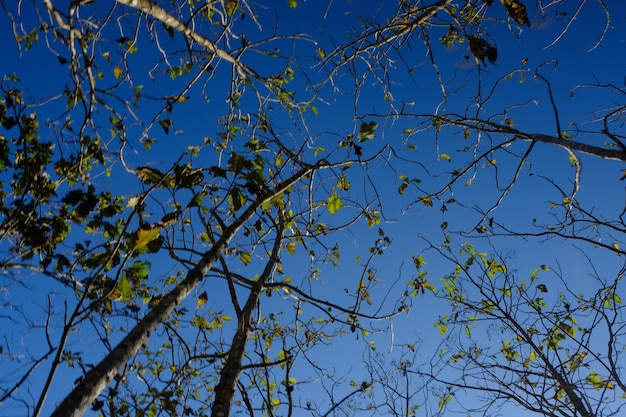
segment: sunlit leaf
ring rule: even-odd
[[[333,192],[329,197],[327,200],[327,208],[329,212],[333,215],[337,213],[343,206],[343,204],[336,192]]]
[[[170,77],[170,79],[174,80],[175,79],[183,74],[183,68],[180,66],[176,66],[171,68],[169,73]]]
[[[430,197],[426,196],[421,196],[420,198],[419,196],[419,201],[426,206],[430,207],[431,206],[433,205],[432,199]]]
[[[568,334],[569,336],[574,337],[576,336],[576,332],[574,328],[571,326],[565,323],[561,322],[560,324],[559,322],[559,328],[564,332]]]
[[[204,306],[208,300],[208,295],[206,291],[205,291],[199,295],[197,301],[196,308],[200,308]]]
[[[439,321],[434,324],[434,325],[439,331],[441,335],[443,335],[447,333],[448,329],[448,325],[442,320]]]
[[[450,394],[439,397],[438,406],[440,410],[444,408],[453,398],[452,395],[448,395]]]
[[[530,22],[526,11],[526,7],[521,1],[517,0],[501,0],[504,5],[507,12],[510,18],[516,22],[521,25],[525,25],[530,26]]]
[[[590,374],[585,377],[586,382],[587,382],[593,385],[594,389],[598,390],[603,389],[613,389],[613,385],[610,381],[602,379],[598,374],[597,372],[593,371]]]
[[[349,190],[350,186],[350,182],[348,180],[345,176],[346,175],[342,175],[338,180],[337,183],[337,187],[343,190]]]
[[[242,251],[239,255],[240,259],[243,263],[247,265],[251,263],[252,262],[252,258],[250,253],[246,251]]]
[[[132,250],[139,254],[148,253],[152,253],[159,249],[162,242],[160,234],[161,228],[155,225],[151,225],[145,222],[131,237],[130,244]]]
[[[131,286],[129,281],[126,275],[122,275],[119,286],[121,294],[124,299],[126,299],[130,298],[131,294]]]
[[[371,228],[375,226],[376,225],[380,224],[381,220],[381,218],[378,211],[372,210],[374,211],[371,211],[365,212],[365,216],[369,227]]]

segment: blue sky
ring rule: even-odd
[[[336,149],[339,140],[358,131],[361,120],[378,122],[376,138],[363,144],[363,159],[373,155],[386,142],[411,161],[378,159],[366,169],[355,165],[346,171],[352,190],[343,194],[346,202],[351,198],[361,203],[378,192],[385,218],[380,226],[393,242],[371,265],[380,283],[373,293],[385,312],[396,309],[395,301],[416,273],[410,258],[424,253],[431,282],[439,287],[438,278],[451,272],[454,267],[429,250],[422,236],[436,243],[442,239],[441,224],[447,222],[449,231],[470,232],[481,218],[474,207],[488,208],[499,198],[494,189],[510,180],[516,159],[501,152],[497,156],[498,184],[494,180],[495,167],[480,167],[472,186],[455,186],[454,195],[461,204],[450,204],[444,213],[438,201],[432,208],[412,203],[423,193],[435,191],[449,180],[446,173],[468,161],[471,155],[457,151],[465,146],[461,134],[444,130],[435,147],[433,130],[407,138],[404,131],[421,127],[414,117],[382,118],[390,107],[377,80],[367,77],[358,99],[350,92],[354,81],[346,75],[337,79],[338,92],[324,86],[315,105],[320,114],[305,117],[315,145],[325,149],[320,156],[339,159],[345,151]],[[507,81],[502,81],[478,115],[503,121],[502,109],[523,104],[506,112],[521,131],[555,134],[556,129],[545,83],[533,77],[536,66],[557,58],[539,71],[551,84],[564,130],[571,130],[570,121],[576,121],[581,130],[599,130],[595,111],[623,104],[623,96],[609,89],[581,88],[570,94],[572,86],[589,83],[623,85],[626,8],[616,2],[611,5],[611,26],[600,46],[589,52],[600,36],[604,15],[598,4],[590,2],[565,35],[554,46],[549,46],[567,23],[567,17],[544,18],[529,6],[532,27],[508,29],[503,23],[486,25],[499,52],[497,65],[475,66],[465,43],[446,49],[435,41],[446,29],[432,29],[433,52],[449,93],[440,113],[475,113],[471,104],[478,95],[486,97],[494,83],[513,70],[520,70]],[[393,335],[387,331],[376,334],[376,329],[388,329],[389,321],[364,325],[373,333],[367,339],[357,331],[311,351],[312,358],[335,372],[345,384],[334,388],[338,398],[351,389],[347,382],[366,379],[362,356],[368,354],[368,340],[388,361],[400,357],[410,343],[419,346],[418,359],[430,360],[443,339],[432,323],[448,311],[441,301],[427,294],[411,299],[412,311],[393,319]],[[328,2],[300,1],[297,9],[288,9],[285,2],[270,2],[259,12],[259,21],[273,20],[276,6],[280,34],[309,33],[314,40],[278,41],[282,54],[298,56],[293,65],[307,72],[313,84],[323,78],[325,70],[315,67],[317,47],[329,53],[334,42],[341,42],[363,16],[381,21],[393,11],[392,3],[334,1]],[[156,124],[148,134],[158,140],[147,153],[140,142],[141,127],[129,127],[130,147],[126,148],[125,161],[132,170],[144,164],[166,170],[188,146],[201,145],[205,136],[216,137],[218,120],[225,113],[229,71],[223,62],[205,88],[208,104],[195,86],[188,102],[176,105],[172,114],[174,124],[169,136]],[[562,197],[541,175],[570,190],[573,170],[565,150],[538,143],[516,186],[493,214],[494,219],[528,231],[536,218],[541,222],[551,219],[550,203]],[[523,277],[542,264],[561,272],[569,285],[584,293],[596,290],[590,266],[580,253],[588,251],[600,276],[612,276],[623,266],[623,259],[582,244],[574,245],[559,239],[535,240],[496,238],[492,241],[496,251],[512,252],[512,265]],[[363,270],[355,259],[366,260],[372,243],[379,238],[379,227],[368,228],[363,219],[346,230],[322,239],[330,247],[339,243],[341,262],[340,267],[326,267],[310,282],[308,257],[299,246],[294,256],[284,254],[284,273],[295,282],[314,286],[313,293],[326,296],[339,303],[349,303]],[[2,315],[6,334],[3,342],[21,355],[43,350],[46,295],[54,293],[55,327],[62,328],[64,301],[72,305],[74,295],[43,277],[29,274],[22,285],[3,284],[2,306],[19,306],[25,314]],[[411,48],[402,49],[402,59],[414,70],[410,79],[402,61],[390,61],[394,106],[412,102],[412,113],[430,113],[441,103],[441,91],[422,44],[416,38]],[[0,64],[2,74],[18,74],[28,95],[36,99],[62,92],[68,74],[42,41],[19,57],[14,43],[6,41],[1,47],[6,58]],[[579,198],[600,214],[613,219],[623,211],[625,194],[623,183],[618,181],[623,164],[580,155],[583,171]],[[145,32],[139,38],[139,52],[128,59],[135,74],[142,74],[145,97],[167,88],[176,95],[188,77],[172,80],[158,68],[157,83],[146,77],[156,53]],[[100,186],[129,196],[142,190],[134,174],[122,171],[118,162],[111,177],[101,176]],[[94,327],[82,326],[67,347],[85,352],[85,362],[96,362],[102,355],[101,345],[95,339]],[[208,280],[186,306],[193,311],[197,296],[204,291],[211,293],[205,311],[220,311],[233,316],[232,307],[225,302],[226,288]],[[323,393],[305,360],[296,364],[297,380],[312,382],[301,386],[302,399],[322,403]],[[57,376],[43,413],[48,414],[69,389],[78,372],[64,369]],[[279,292],[264,307],[287,316],[293,313],[295,299]],[[269,74],[282,70],[284,62],[250,54],[247,62]],[[49,364],[35,372],[30,390],[18,393],[24,399],[37,398]],[[260,33],[249,16],[241,27],[247,29],[249,42],[264,38],[275,29],[270,24]],[[277,106],[274,117],[297,144],[301,134]],[[164,46],[180,52],[168,57],[175,66],[186,58],[177,33],[173,42],[164,37]],[[63,100],[36,110],[42,120],[59,117]],[[300,100],[310,94],[302,73],[297,69],[292,83]],[[162,280],[179,267],[154,257],[153,267],[163,272],[153,279]],[[411,186],[402,196],[396,191],[402,182],[399,175],[422,179],[421,190]],[[0,415],[21,416],[26,410],[9,401],[0,407]],[[143,104],[137,113],[145,123],[160,109],[157,104]],[[207,148],[199,153],[205,167],[225,162]],[[354,213],[347,206],[335,216],[323,215],[328,224],[338,224]],[[234,270],[250,276],[258,271],[261,259],[249,266],[233,265]],[[436,411],[436,402],[426,389],[421,406]],[[19,370],[23,363],[4,356],[2,360],[11,372]],[[104,68],[103,85],[114,85],[113,66]],[[2,14],[1,39],[12,38],[6,17]],[[595,144],[596,137],[580,132],[573,139]],[[151,208],[156,219],[170,209],[156,204]],[[486,252],[494,251],[485,239],[476,239],[475,244]],[[511,145],[510,152],[521,153],[529,144],[522,142]],[[113,326],[131,326],[133,321],[119,316]],[[545,277],[550,288],[560,284],[549,271]],[[25,334],[22,329],[30,318],[37,326]],[[4,254],[12,241],[0,239],[0,249]],[[496,16],[506,17],[502,6],[495,1]],[[113,40],[119,35],[112,26],[106,34]],[[469,393],[460,402],[473,403],[474,394]],[[42,137],[52,138],[51,131],[42,126]],[[164,340],[161,332],[152,340],[155,345]],[[453,235],[453,241],[457,246],[466,238]],[[118,92],[132,98],[132,91],[122,88]],[[334,183],[328,183],[318,193],[327,192]],[[402,140],[418,148],[407,150]],[[304,314],[318,314],[307,306]],[[485,340],[499,347],[500,340]],[[440,157],[445,152],[451,160]]]

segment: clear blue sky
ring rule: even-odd
[[[597,4],[590,2],[558,43],[549,47],[566,25],[567,18],[541,18],[528,0],[532,25],[516,35],[499,23],[490,33],[499,53],[497,65],[489,64],[478,70],[465,44],[446,49],[438,45],[433,52],[450,93],[463,86],[459,93],[450,94],[440,112],[463,113],[478,92],[477,78],[480,73],[483,98],[495,82],[514,69],[531,68],[522,84],[518,73],[501,84],[479,115],[486,117],[503,112],[503,108],[524,103],[506,113],[521,131],[556,134],[555,123],[545,84],[533,78],[533,68],[556,57],[540,71],[551,82],[564,130],[570,130],[570,121],[593,123],[579,129],[598,129],[594,111],[623,103],[624,98],[607,90],[577,89],[570,95],[571,86],[588,83],[614,83],[623,87],[625,66],[626,8],[619,2],[611,2],[611,26],[603,42],[590,52],[601,33],[604,16]],[[398,195],[399,173],[422,179],[423,191],[434,191],[448,180],[446,173],[472,156],[459,151],[462,138],[441,136],[438,151],[433,144],[432,131],[406,139],[418,149],[408,152],[401,144],[405,130],[415,128],[413,118],[383,120],[374,116],[388,112],[389,102],[382,99],[381,86],[368,77],[357,103],[351,94],[324,89],[321,94],[327,102],[315,102],[320,115],[308,118],[311,135],[332,159],[340,136],[357,132],[359,124],[354,115],[379,122],[376,139],[362,145],[365,159],[387,142],[407,153],[406,157],[425,165],[434,177],[415,164],[395,160],[389,165],[376,161],[366,170],[357,166],[346,172],[353,185],[350,197],[363,200],[359,193],[374,184],[382,202],[385,219],[380,226],[393,241],[389,249],[372,264],[381,283],[374,296],[375,307],[389,289],[391,295],[383,305],[388,311],[415,273],[411,258],[426,249],[422,236],[437,242],[441,237],[440,224],[446,220],[449,231],[471,231],[480,217],[473,207],[487,208],[499,198],[493,188],[510,178],[515,160],[501,152],[496,158],[501,183],[494,184],[493,166],[482,169],[471,187],[455,187],[455,196],[464,206],[451,204],[444,213],[437,202],[433,208],[410,204],[423,193],[410,187],[404,195]],[[376,351],[392,361],[411,344],[419,345],[419,358],[427,361],[435,355],[442,338],[432,323],[448,308],[428,294],[412,299],[412,311],[393,320],[393,332],[374,334],[376,329],[386,329],[389,323],[373,323],[369,340],[357,333],[334,340],[331,346],[314,349],[311,357],[347,380],[365,380],[362,358],[368,340],[375,342]],[[308,55],[295,61],[317,82],[324,74],[313,70],[315,49],[332,50],[331,36],[342,42],[346,33],[365,15],[380,22],[393,11],[395,2],[359,1],[300,1],[296,10],[287,9],[285,1],[267,2],[267,9],[258,15],[261,23],[278,13],[278,34],[310,33],[317,43],[302,41],[297,44],[294,55]],[[22,283],[10,285],[11,279],[5,274],[0,283],[0,338],[0,346],[10,345],[14,355],[36,356],[45,350],[46,299],[51,293],[55,312],[53,340],[59,337],[65,301],[72,307],[73,295],[45,277],[23,272],[17,279]],[[228,88],[223,77],[215,77],[205,91],[211,96],[208,104],[197,91],[190,92],[191,100],[174,109],[174,132],[166,136],[158,125],[149,133],[159,139],[148,154],[137,140],[130,143],[137,151],[124,153],[130,169],[149,163],[158,168],[168,168],[188,146],[201,144],[204,137],[217,134],[217,119],[226,110],[224,99]],[[549,204],[559,196],[541,175],[552,179],[569,191],[573,171],[566,150],[539,143],[514,190],[493,214],[495,220],[528,229],[535,217],[542,221],[550,217]],[[541,264],[560,269],[570,285],[585,293],[595,291],[588,264],[576,247],[557,239],[545,241],[510,239],[493,239],[498,251],[515,253],[512,265],[524,277]],[[42,41],[19,57],[4,13],[0,25],[1,74],[17,73],[27,94],[36,99],[62,92],[68,75]],[[361,221],[348,230],[324,240],[329,245],[340,244],[341,264],[338,268],[326,267],[319,275],[314,292],[341,304],[350,301],[362,270],[354,260],[358,255],[364,260],[379,231]],[[410,80],[402,62],[391,63],[397,70],[392,71],[394,105],[414,101],[413,113],[430,113],[441,101],[441,92],[423,46],[416,39],[412,49],[404,49],[402,59],[415,69]],[[613,219],[624,209],[624,183],[617,181],[623,165],[582,155],[583,175],[579,199],[592,205],[596,213]],[[68,349],[85,352],[84,362],[97,362],[104,354],[92,327],[86,325],[70,339]],[[78,372],[63,370],[57,375],[43,414],[48,414],[69,390]],[[226,297],[226,289],[209,280],[196,291],[210,293],[207,309],[234,315]],[[285,274],[306,285],[309,273],[306,255],[300,247],[294,256],[284,255]],[[140,185],[134,176],[123,172],[101,178],[101,184],[113,191],[132,194]],[[140,36],[139,53],[129,59],[136,71],[147,73],[155,56],[147,35]],[[614,254],[591,253],[600,274],[614,275],[624,262]],[[434,285],[454,267],[426,251],[427,269]],[[0,357],[2,387],[10,384],[24,362],[4,355]],[[35,372],[29,389],[18,392],[27,401],[37,397],[50,365],[47,361]],[[36,109],[42,122],[41,137],[53,139],[42,121],[62,114],[62,99],[59,104]],[[279,293],[263,308],[288,314],[294,305],[294,299]],[[159,74],[156,84],[145,77],[144,95],[181,83]],[[247,18],[249,42],[264,38],[274,29],[271,23],[258,33],[252,18]],[[0,415],[19,416],[28,411],[9,401],[0,406]],[[293,375],[302,381],[312,377],[306,361],[300,361]],[[153,258],[153,266],[165,276],[177,266]],[[302,386],[302,397],[317,400],[320,386]],[[301,73],[296,71],[295,90],[305,97],[307,85]],[[138,111],[139,117],[152,117],[158,107],[144,104]],[[351,213],[348,208],[327,220],[335,223]],[[349,92],[351,78],[338,79],[338,85]],[[204,151],[207,167],[218,162],[214,155]],[[591,143],[597,138],[580,133],[574,139]],[[7,239],[0,241],[0,251],[4,254],[13,243]],[[235,269],[251,275],[258,263]],[[115,82],[109,67],[102,85]],[[528,144],[514,144],[510,150],[519,154]],[[290,54],[291,41],[284,41],[281,53]],[[267,58],[250,58],[250,65],[267,62]],[[477,241],[484,251],[490,251],[487,241]],[[494,1],[501,18],[506,17],[501,5]],[[451,161],[436,157],[438,153],[450,154]],[[29,332],[22,330],[31,319],[34,326]],[[30,4],[23,4],[23,15],[28,17]],[[338,388],[338,398],[351,387]],[[188,306],[193,312],[196,300],[193,296]],[[126,325],[122,317],[114,326]],[[110,31],[111,40],[120,35]],[[454,237],[456,245],[464,238]],[[505,115],[494,117],[499,123]],[[138,137],[139,129],[130,130]]]

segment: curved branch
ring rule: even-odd
[[[220,48],[213,42],[209,39],[195,31],[172,15],[155,3],[149,0],[115,0],[119,3],[136,9],[156,19],[178,31],[198,44],[203,46],[213,53],[219,58],[233,65],[242,75],[246,75],[259,80],[263,79],[254,71],[232,55]]]
[[[437,117],[440,122],[491,133],[511,134],[520,139],[528,141],[536,141],[550,144],[558,146],[569,151],[575,151],[609,160],[613,160],[626,162],[626,151],[621,149],[609,149],[576,141],[540,133],[529,133],[493,122],[484,119],[470,118],[454,114],[450,114]]]

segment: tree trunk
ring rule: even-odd
[[[200,282],[228,246],[231,240],[237,232],[255,213],[260,206],[282,192],[314,170],[317,166],[307,166],[296,173],[288,179],[278,184],[273,191],[260,196],[227,228],[223,232],[222,236],[187,275],[185,279],[166,295],[146,315],[127,335],[97,366],[90,370],[68,396],[63,400],[50,417],[82,417],[90,405],[116,375],[118,370],[126,364],[148,339],[150,335],[168,316],[173,310]]]
[[[251,329],[253,317],[253,312],[257,305],[262,290],[265,283],[271,275],[275,266],[278,261],[284,228],[284,218],[279,214],[278,224],[276,236],[271,254],[262,274],[252,287],[246,303],[238,316],[238,325],[237,330],[232,340],[227,359],[221,372],[219,382],[215,388],[215,397],[211,413],[211,417],[225,417],[229,416],[235,392],[237,382],[242,370],[242,363],[245,353],[245,349]]]

